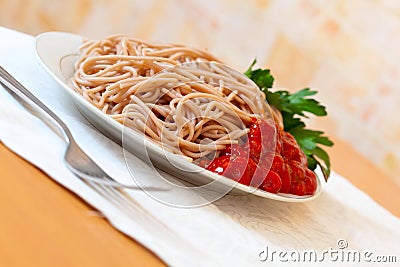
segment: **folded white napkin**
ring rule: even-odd
[[[170,266],[247,266],[264,265],[271,261],[271,251],[277,251],[271,262],[277,264],[286,261],[308,267],[309,262],[290,258],[291,251],[302,253],[306,250],[316,250],[320,260],[324,250],[336,250],[340,252],[354,250],[364,254],[370,252],[369,261],[380,255],[397,255],[397,262],[400,262],[400,220],[384,209],[340,176],[333,173],[328,184],[324,185],[323,192],[316,200],[303,204],[278,202],[249,195],[245,196],[237,196],[227,195],[215,203],[198,208],[178,208],[163,204],[141,191],[128,191],[143,210],[143,219],[133,220],[120,212],[67,170],[63,162],[65,143],[37,118],[30,114],[0,87],[0,140],[13,151],[41,169],[60,184],[74,192],[103,213],[114,227],[138,241],[156,254]],[[36,57],[33,37],[0,27],[0,65],[5,68],[51,109],[64,120],[83,149],[111,175],[124,182],[130,182],[130,174],[125,164],[124,153],[121,147],[99,133],[81,116],[70,99],[43,69]],[[148,178],[149,184],[157,185],[157,177],[153,170],[130,153],[126,155],[136,168],[132,169],[132,175]],[[197,201],[203,197],[182,191],[161,192],[172,200]],[[321,263],[331,264],[345,261],[325,256]],[[362,255],[360,266],[369,260]],[[278,257],[278,252],[287,252],[286,256]],[[169,176],[161,172],[164,177]]]

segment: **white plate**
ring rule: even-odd
[[[157,145],[145,139],[143,135],[127,128],[103,113],[98,109],[84,99],[67,85],[67,81],[74,74],[73,66],[76,59],[79,54],[79,48],[83,40],[81,36],[68,33],[58,32],[49,32],[39,35],[36,39],[36,51],[44,67],[48,72],[64,89],[71,97],[76,104],[81,113],[101,132],[117,143],[122,144],[124,148],[143,160],[149,163],[149,158],[156,167],[184,180],[197,185],[203,185],[200,187],[207,190],[211,189],[221,193],[251,194],[270,199],[287,202],[303,202],[311,200],[317,197],[321,191],[321,184],[320,179],[317,179],[317,189],[314,195],[301,197],[288,194],[274,194],[243,185],[232,180],[208,171],[194,164],[189,162],[179,155],[174,155],[164,151]]]

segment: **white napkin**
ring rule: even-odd
[[[320,259],[323,251],[331,249],[341,251],[354,250],[364,253],[370,252],[369,261],[380,255],[395,255],[400,262],[400,220],[384,209],[340,176],[333,173],[328,184],[324,185],[323,192],[316,200],[304,204],[279,202],[252,196],[226,196],[212,204],[198,208],[184,209],[164,205],[141,191],[128,191],[150,218],[148,223],[144,223],[140,220],[133,220],[120,212],[68,171],[63,162],[65,143],[39,120],[24,109],[0,86],[0,140],[13,151],[41,169],[60,184],[77,194],[90,204],[103,213],[115,228],[138,241],[156,254],[170,266],[247,266],[264,265],[271,262],[271,256],[264,262],[267,252],[277,251],[272,262],[276,265],[286,260],[299,265],[310,266],[308,261],[295,261],[287,255],[280,259],[277,253],[294,251],[301,253],[306,250],[314,250],[319,253]],[[78,142],[108,173],[128,183],[130,175],[125,163],[122,148],[99,133],[81,116],[70,99],[41,67],[35,53],[33,37],[0,27],[0,65],[6,69],[67,123]],[[148,178],[150,184],[157,183],[153,170],[128,152],[129,160],[139,167],[132,170],[133,174]],[[202,199],[199,195],[188,194],[184,191],[162,192],[172,199],[180,199],[191,201]],[[326,257],[321,262],[327,264],[344,262]],[[368,259],[361,258],[360,265],[364,264]],[[338,248],[344,244],[349,244],[346,248]],[[158,230],[159,225],[168,230]]]

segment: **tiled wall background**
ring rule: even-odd
[[[145,0],[76,0],[62,1],[40,0],[0,0],[0,25],[6,26],[33,34],[51,30],[71,31],[90,37],[101,37],[113,33],[124,33],[141,38],[166,42],[182,43],[200,48],[207,48],[225,62],[244,71],[256,56],[260,66],[269,67],[276,78],[276,86],[296,90],[308,86],[320,91],[319,97],[328,107],[329,119],[310,120],[314,127],[322,128],[354,145],[356,149],[400,182],[400,52],[400,0],[251,0],[247,1],[233,0]]]

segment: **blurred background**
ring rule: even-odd
[[[333,1],[313,0],[251,0],[247,1],[231,0],[188,0],[184,1],[172,0],[77,0],[61,1],[39,0],[0,0],[0,25],[35,35],[42,32],[55,30],[79,33],[89,38],[101,38],[113,33],[122,33],[149,40],[178,43],[209,50],[224,62],[242,71],[246,70],[255,57],[259,60],[257,66],[270,68],[276,80],[275,87],[293,91],[308,87],[319,90],[318,98],[328,107],[329,118],[309,120],[312,127],[322,129],[328,134],[346,142],[369,160],[362,164],[374,165],[400,185],[400,95],[400,66],[398,62],[400,55],[400,0],[337,0]],[[345,159],[349,169],[356,162]]]

